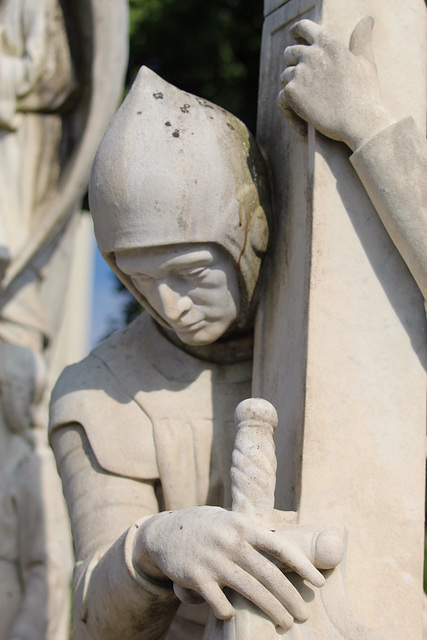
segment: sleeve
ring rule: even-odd
[[[52,394],[50,409],[49,429],[51,438],[55,430],[68,424],[75,423],[82,425],[98,463],[103,470],[113,475],[144,480],[158,479],[159,474],[152,422],[102,361],[92,353],[83,361],[66,368],[61,375]]]
[[[179,605],[170,581],[155,583],[136,573],[132,562],[133,540],[139,528],[147,518],[158,511],[155,481],[140,481],[107,473],[99,467],[83,428],[75,424],[56,429],[52,435],[52,442],[71,518],[77,561],[74,577],[74,619],[77,636],[83,640],[116,640],[121,637],[130,640],[152,640],[164,638]]]
[[[388,127],[363,144],[350,158],[353,165],[387,231],[406,263],[418,285],[425,299],[427,299],[427,142],[418,130],[412,118],[408,118]]]

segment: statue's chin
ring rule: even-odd
[[[211,332],[203,330],[195,333],[185,332],[175,332],[180,341],[185,344],[191,346],[207,346],[212,344],[218,340],[222,336],[222,332],[218,335]]]

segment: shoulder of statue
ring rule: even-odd
[[[118,381],[104,362],[93,352],[81,362],[66,368],[57,383],[52,395],[50,409],[49,432],[59,432],[61,428],[74,424],[80,425],[84,430],[99,464],[106,471],[121,476],[142,479],[158,478],[158,472],[152,422],[142,408]]]

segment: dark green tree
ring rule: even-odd
[[[253,130],[255,126],[256,116],[260,43],[263,18],[263,0],[214,0],[210,1],[196,0],[130,0],[130,60],[129,81],[132,81],[141,65],[146,65],[167,80],[182,89],[201,96],[222,106],[241,118]]]

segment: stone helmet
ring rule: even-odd
[[[254,294],[262,258],[267,248],[268,239],[269,193],[268,176],[264,161],[254,139],[241,121],[223,109],[200,98],[182,91],[165,81],[146,67],[142,67],[126,99],[109,126],[97,152],[90,179],[89,198],[98,246],[105,259],[132,294],[161,324],[165,325],[133,285],[129,277],[118,269],[114,253],[119,250],[199,243],[220,245],[230,256],[237,270],[240,292],[240,308],[237,322],[239,327],[247,325],[251,318]]]

